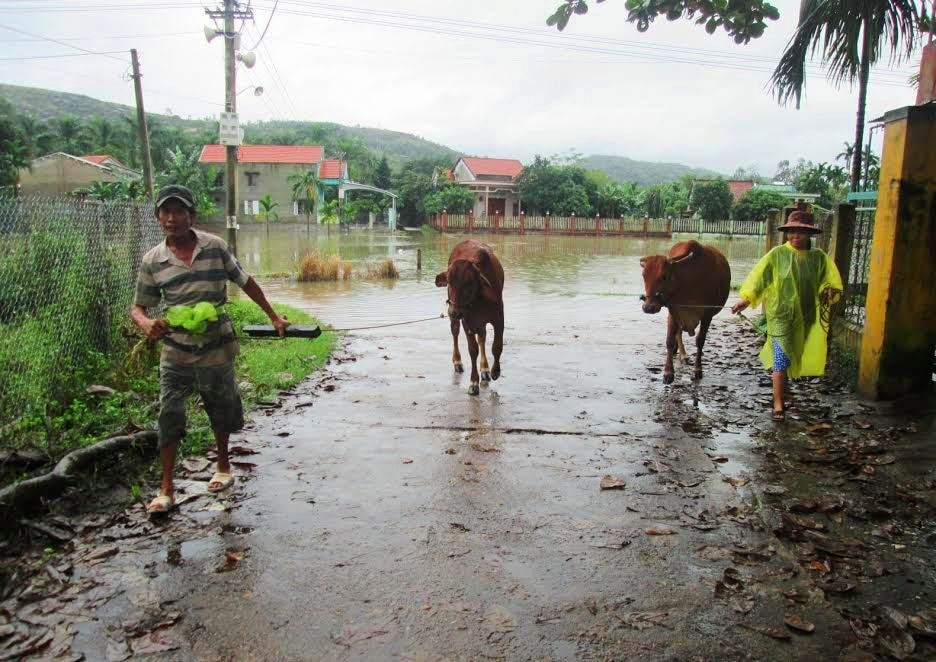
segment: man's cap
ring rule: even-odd
[[[777,229],[781,231],[800,230],[809,232],[813,234],[818,234],[823,231],[815,225],[814,217],[811,213],[796,210],[790,213],[786,223]]]
[[[160,189],[156,197],[156,208],[157,210],[166,202],[170,199],[174,198],[178,200],[191,211],[196,209],[193,192],[188,188],[180,185],[168,185]]]

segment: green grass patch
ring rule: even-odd
[[[427,224],[422,224],[419,229],[420,233],[425,236],[429,236],[435,234],[436,232],[432,227]]]
[[[35,448],[43,451],[52,463],[72,450],[121,433],[154,428],[158,410],[159,390],[158,347],[152,347],[127,334],[119,347],[114,347],[112,361],[92,351],[53,385],[32,383],[36,374],[45,374],[40,364],[54,354],[53,336],[61,334],[53,326],[34,321],[13,328],[8,326],[0,338],[0,364],[8,370],[6,386],[23,398],[32,397],[34,402],[17,419],[0,429],[0,448]],[[323,364],[336,346],[337,334],[327,331],[314,340],[298,338],[260,340],[244,338],[241,328],[246,324],[268,324],[269,320],[259,307],[248,300],[230,302],[227,307],[241,342],[241,353],[237,361],[237,376],[246,410],[255,407],[257,403],[297,384]],[[180,449],[182,454],[198,453],[213,445],[213,437],[207,416],[198,404],[197,397],[189,401],[188,433]],[[296,324],[317,324],[316,320],[299,309],[284,305],[274,305],[278,313]],[[115,389],[112,394],[94,395],[84,392],[89,384],[99,384]],[[55,399],[42,398],[42,393],[58,393]],[[12,477],[0,475],[3,484]]]

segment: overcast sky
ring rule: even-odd
[[[780,159],[830,161],[853,139],[857,93],[847,86],[838,91],[826,81],[819,66],[811,66],[803,108],[779,108],[766,87],[771,71],[795,27],[799,0],[773,0],[782,13],[761,38],[739,47],[723,31],[711,36],[689,22],[657,20],[643,35],[625,20],[624,0],[594,4],[587,16],[575,17],[563,34],[544,25],[560,0],[332,0],[280,0],[270,21],[275,0],[252,0],[255,22],[244,27],[243,48],[254,46],[269,21],[253,70],[238,65],[238,89],[261,84],[266,92],[257,98],[247,89],[237,98],[242,119],[298,119],[377,127],[412,133],[471,155],[531,160],[534,155],[569,152],[619,155],[642,160],[675,162],[730,173],[738,166],[754,166],[769,177]],[[216,4],[185,0],[0,0],[0,26],[66,42],[59,44],[0,28],[0,82],[79,93],[132,106],[133,88],[126,76],[131,46],[141,53],[146,110],[195,117],[215,116],[224,106],[222,39],[207,43],[201,29],[210,22],[203,9]],[[919,59],[896,68],[886,64],[873,72],[868,105],[869,119],[914,102],[915,91],[905,83]],[[8,59],[80,52],[68,46],[113,54],[24,60]]]

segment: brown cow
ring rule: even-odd
[[[480,380],[498,380],[500,373],[500,360],[503,344],[504,316],[502,292],[504,284],[504,270],[489,245],[472,240],[465,240],[455,246],[450,256],[447,271],[436,275],[436,287],[448,287],[448,311],[453,339],[453,364],[456,372],[464,372],[458,346],[459,320],[464,328],[472,364],[470,393],[475,396],[480,392],[477,359],[480,348],[481,360]],[[493,326],[494,334],[492,349],[494,360],[493,367],[489,370],[485,349],[486,327],[489,323]]]
[[[696,326],[701,324],[696,343],[697,349],[694,368],[694,380],[702,379],[702,359],[703,347],[712,317],[723,308],[729,295],[731,274],[728,262],[718,250],[693,240],[675,244],[670,250],[668,256],[648,256],[641,259],[645,289],[643,312],[653,315],[665,307],[669,310],[666,343],[667,350],[663,378],[665,384],[672,383],[674,377],[673,356],[678,347],[684,362],[689,362],[682,339],[682,332],[686,331],[690,336],[695,335]]]

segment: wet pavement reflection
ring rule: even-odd
[[[807,444],[822,455],[807,427],[841,412],[834,428],[890,415],[861,408],[840,391],[817,382],[799,390],[801,417],[779,429],[769,421],[755,356],[759,343],[752,329],[724,312],[714,319],[706,348],[706,377],[693,383],[689,366],[678,366],[674,385],[661,384],[665,317],[640,312],[640,256],[665,252],[672,242],[656,240],[486,236],[506,268],[503,377],[468,396],[468,375],[452,372],[449,324],[444,320],[350,333],[328,367],[260,412],[234,442],[252,453],[231,493],[210,497],[189,484],[191,499],[163,526],[144,522],[136,509],[100,525],[73,566],[102,592],[95,600],[78,599],[87,618],[76,626],[71,651],[92,660],[150,653],[178,659],[404,660],[549,659],[873,659],[891,646],[906,652],[908,631],[867,611],[876,599],[861,568],[845,574],[849,532],[780,515],[805,470],[790,459]],[[307,284],[267,277],[262,283],[271,300],[296,305],[337,328],[400,322],[441,312],[445,294],[432,281],[460,236],[353,233],[319,240],[318,247],[356,262],[392,256],[402,273],[399,282]],[[256,274],[287,270],[303,247],[301,229],[241,234],[242,262]],[[932,604],[933,567],[922,559],[908,576],[920,587],[916,597],[901,596],[900,613],[918,614]],[[731,260],[733,284],[739,283],[761,252],[758,240],[736,239],[717,243]],[[862,586],[855,604],[837,604],[832,583],[853,577]],[[900,561],[875,550],[883,575],[900,573]],[[919,508],[906,516],[930,518],[928,497],[914,492]],[[924,636],[905,659],[931,651]],[[423,271],[415,271],[415,250],[422,250]],[[932,415],[914,425],[931,432]],[[933,481],[930,463],[918,480]]]

